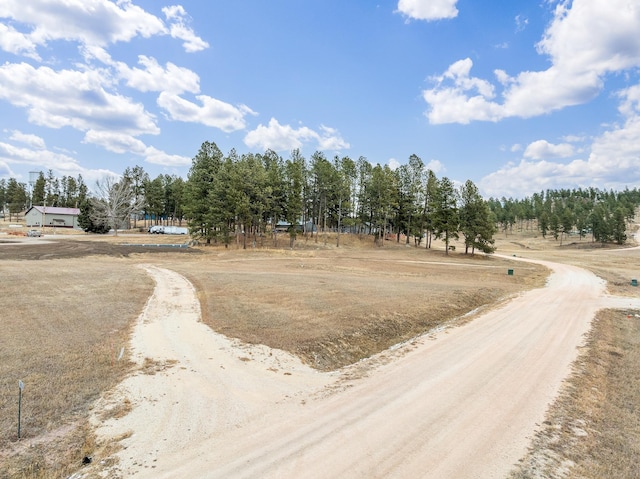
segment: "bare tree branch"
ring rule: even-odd
[[[124,178],[119,181],[113,176],[107,176],[96,182],[96,196],[91,198],[93,208],[92,209],[91,219],[96,223],[106,224],[113,229],[116,235],[118,228],[128,227],[131,214],[140,211],[144,204],[144,198],[136,195],[132,183]]]

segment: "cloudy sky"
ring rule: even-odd
[[[234,148],[240,153],[276,150],[285,160],[296,147],[307,157],[319,149],[328,156],[366,157],[370,162],[397,166],[416,153],[436,174],[457,181],[473,180],[486,197],[520,197],[546,189],[588,187],[621,189],[640,187],[640,3],[636,0],[539,0],[535,2],[456,0],[183,0],[179,4],[155,0],[1,0],[0,5],[0,178],[13,177],[28,183],[29,171],[53,171],[56,176],[81,174],[90,186],[99,178],[139,164],[153,177],[166,173],[186,177],[193,158],[204,141],[214,141],[225,154]]]

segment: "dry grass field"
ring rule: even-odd
[[[91,258],[39,261],[1,260],[0,265],[4,300],[0,312],[2,331],[0,339],[0,429],[4,432],[0,442],[0,477],[65,477],[65,466],[91,448],[89,432],[86,428],[86,416],[89,404],[117,383],[129,369],[127,358],[117,361],[118,351],[127,341],[131,322],[136,318],[153,288],[153,281],[121,259],[92,257]],[[22,406],[22,440],[17,442],[17,414],[18,379],[25,383]]]
[[[0,275],[4,299],[0,312],[0,431],[0,478],[65,478],[93,448],[93,437],[86,421],[92,403],[132,370],[126,352],[129,329],[151,293],[154,284],[136,264],[155,264],[183,274],[197,289],[205,322],[218,332],[252,343],[260,343],[292,352],[317,369],[330,370],[348,364],[447,323],[461,323],[474,317],[466,313],[489,306],[522,290],[543,285],[547,274],[545,268],[513,262],[506,258],[464,255],[457,252],[447,256],[438,244],[433,250],[411,248],[391,242],[377,248],[369,238],[342,237],[340,249],[335,247],[335,237],[298,241],[291,251],[282,238],[279,248],[260,247],[246,250],[214,246],[183,249],[133,245],[185,241],[168,236],[126,235],[99,237],[81,235],[31,238],[24,244],[5,244],[13,238],[0,234]],[[591,248],[588,242],[560,247],[553,240],[537,238],[534,234],[521,233],[498,237],[498,253],[572,262],[591,269],[609,281],[610,289],[617,294],[637,294],[637,288],[630,288],[627,280],[638,273],[621,252]],[[17,380],[24,381],[22,440],[17,440]],[[639,338],[637,328],[610,339],[614,344]],[[538,477],[524,472],[519,477]],[[118,361],[122,346],[126,349]]]

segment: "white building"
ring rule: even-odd
[[[46,207],[42,206],[33,206],[25,212],[25,222],[28,227],[50,227],[73,228],[79,229],[78,222],[78,217],[81,211],[77,208]]]

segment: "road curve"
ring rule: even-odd
[[[597,310],[609,306],[640,308],[640,300],[611,298],[604,294],[604,282],[586,270],[567,265],[538,261],[553,270],[546,287],[523,293],[500,308],[489,311],[468,324],[439,333],[434,340],[424,336],[391,360],[377,366],[367,377],[346,381],[343,374],[323,374],[312,371],[284,353],[262,349],[244,350],[197,322],[199,311],[194,311],[195,292],[186,280],[172,271],[148,267],[158,285],[149,306],[155,304],[159,311],[146,311],[134,335],[134,348],[139,356],[177,360],[176,366],[152,376],[139,375],[124,382],[120,393],[134,398],[134,409],[128,416],[101,426],[101,435],[112,436],[132,429],[113,476],[144,478],[196,477],[201,478],[504,478],[525,452],[530,440],[566,376]],[[182,315],[181,306],[192,312]]]

